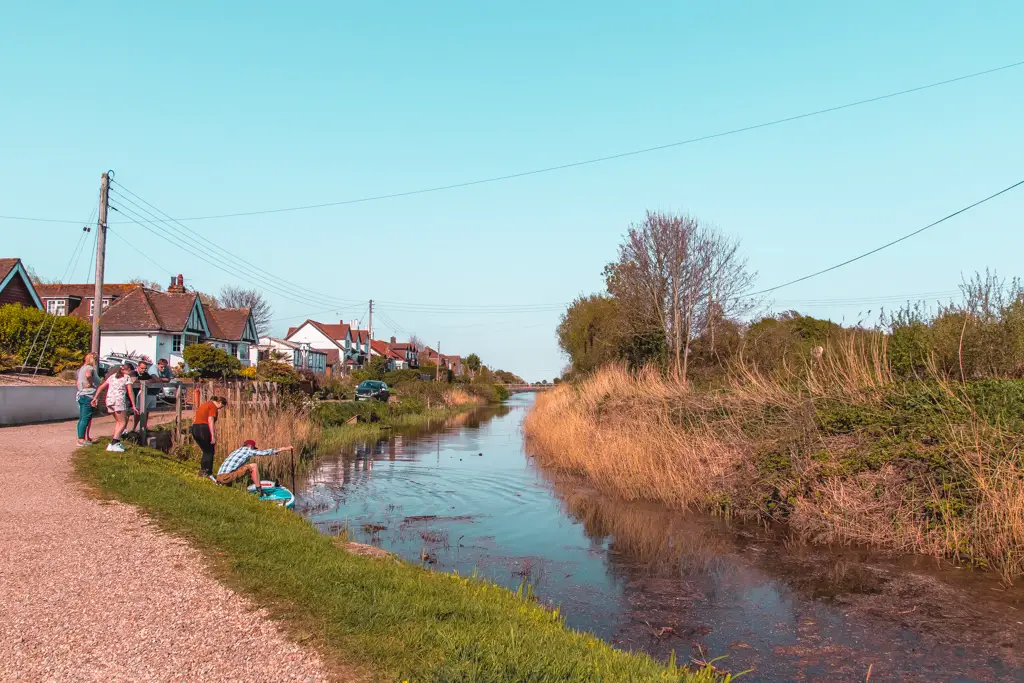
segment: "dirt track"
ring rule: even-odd
[[[0,477],[7,491],[0,499],[0,680],[207,681],[328,680],[327,672],[316,653],[287,640],[279,628],[251,603],[219,584],[204,567],[200,555],[183,541],[159,532],[133,507],[99,502],[89,497],[73,476],[70,459],[75,446],[74,423],[0,428]],[[94,434],[111,434],[111,421],[107,419],[94,426]],[[258,654],[261,665],[253,666],[247,654]]]

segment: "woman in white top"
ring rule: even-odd
[[[120,436],[127,426],[128,418],[128,405],[133,413],[139,412],[135,402],[135,392],[131,391],[133,380],[130,374],[131,367],[127,365],[121,365],[116,368],[112,368],[103,382],[97,389],[91,403],[95,408],[101,395],[106,391],[106,406],[108,411],[114,415],[115,421],[115,427],[112,439],[106,450],[124,453],[124,449],[120,442]]]

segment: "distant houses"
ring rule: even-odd
[[[308,319],[287,331],[284,337],[259,336],[250,310],[246,308],[222,308],[205,303],[197,291],[186,289],[183,276],[179,274],[164,291],[133,283],[105,283],[102,289],[100,327],[100,356],[131,355],[168,360],[173,367],[184,363],[184,349],[195,344],[207,344],[223,350],[247,366],[271,360],[320,375],[346,375],[377,357],[384,357],[389,370],[415,369],[426,363],[437,365],[460,377],[464,373],[461,356],[440,354],[428,347],[422,349],[412,341],[400,343],[393,335],[389,341],[371,340],[369,330],[359,329],[356,321],[328,323]],[[15,304],[37,308],[56,316],[70,316],[91,322],[96,309],[94,284],[34,284],[26,267],[19,258],[0,258],[0,305]]]

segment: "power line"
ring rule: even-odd
[[[769,288],[742,295],[743,298],[758,296],[801,282],[838,269],[886,249],[908,239],[1008,192],[1024,184],[1024,179],[999,191],[954,212],[921,228],[871,250],[832,266]]]
[[[237,277],[237,269],[246,272],[259,269],[217,245],[217,249],[227,254],[229,258],[239,263],[228,261],[210,249],[216,245],[191,230],[186,228],[194,237],[176,232],[166,226],[161,226],[145,219],[145,215],[154,218],[155,214],[112,188],[112,194],[118,201],[121,209],[125,209],[127,204],[132,206],[133,221],[151,232],[159,230],[166,239],[172,240],[180,246],[184,245],[202,252],[205,261]],[[311,303],[315,305],[336,304],[334,300],[319,296],[309,295],[278,283],[272,276],[268,278],[260,278],[261,285],[275,292],[294,299],[297,297],[306,303]],[[142,223],[150,223],[149,228]],[[197,255],[194,251],[190,251],[193,255]]]
[[[445,191],[570,169],[660,151],[779,125],[882,101],[1008,70],[1024,65],[1024,60],[981,71],[863,99],[764,122],[650,147],[546,167],[463,182],[345,200],[298,206],[171,219],[159,219],[154,222],[196,221],[262,215],[324,208],[370,202]],[[16,216],[0,216],[1,219],[60,223],[73,221]]]
[[[239,278],[254,285],[259,289],[264,288],[278,295],[296,302],[308,305],[324,305],[325,302],[314,300],[307,297],[297,297],[287,291],[283,292],[267,283],[253,280],[243,273],[240,274],[224,263],[213,260],[195,249],[202,247],[184,241],[180,241],[142,222],[138,214],[124,205],[116,206],[111,205],[111,208],[148,231],[206,263],[235,277]]]
[[[246,267],[250,268],[279,283],[282,288],[295,290],[297,293],[311,295],[315,298],[322,299],[326,302],[345,301],[310,289],[288,281],[268,271],[245,259],[238,256],[233,252],[218,245],[210,240],[206,236],[201,235],[144,199],[119,182],[114,181],[118,188],[141,202],[154,211],[196,238],[203,240],[204,245],[222,253],[226,257]],[[131,203],[138,208],[144,211],[146,210],[117,191],[117,195],[122,199]],[[152,212],[147,211],[150,216],[154,216]]]
[[[118,233],[114,232],[111,228],[108,227],[108,235],[113,235],[119,240],[155,266],[169,275],[173,277],[175,275],[174,271],[170,270],[150,257],[144,252],[136,247],[128,240],[124,238]]]
[[[208,264],[234,277],[240,278],[270,292],[299,303],[317,306],[328,306],[327,311],[350,307],[356,300],[330,298],[314,291],[306,289],[275,276],[271,273],[231,253],[185,226],[181,226],[196,238],[169,231],[152,220],[147,220],[145,216],[154,217],[154,213],[112,187],[111,194],[119,202],[113,209],[144,229]],[[493,306],[419,304],[403,302],[391,302],[393,308],[410,312],[427,312],[433,314],[460,313],[508,315],[513,313],[520,314],[561,309],[565,304],[524,304]],[[230,262],[205,249],[214,247],[245,266]],[[268,277],[255,280],[247,276],[250,269],[266,273]],[[163,266],[158,266],[164,271],[174,273]],[[141,202],[151,205],[140,198]],[[122,189],[128,190],[118,183]]]

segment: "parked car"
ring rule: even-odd
[[[365,380],[358,385],[355,392],[355,400],[376,400],[386,402],[389,400],[390,394],[387,384],[381,381],[371,380]]]

